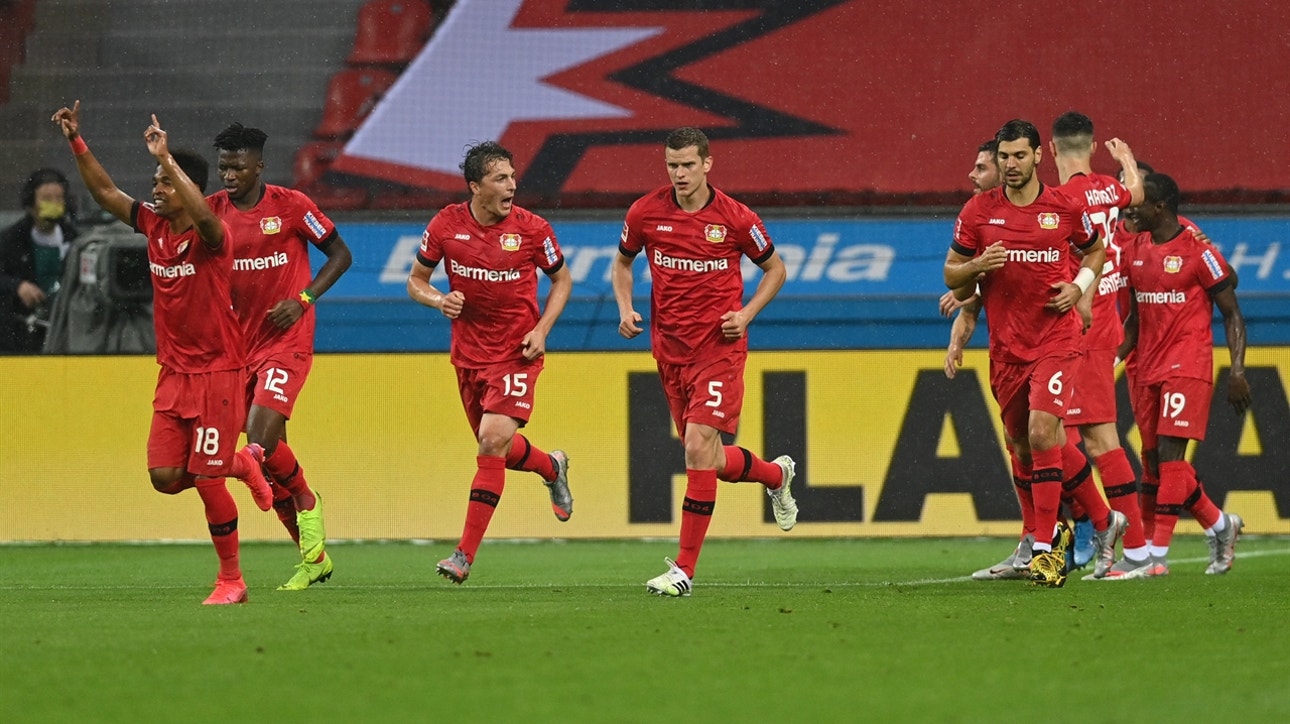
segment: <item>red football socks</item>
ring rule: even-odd
[[[506,460],[501,457],[479,455],[477,459],[477,472],[472,481],[465,525],[459,548],[466,555],[468,562],[472,563],[502,494],[505,483]]]
[[[241,577],[239,556],[238,513],[234,498],[228,490],[224,478],[198,478],[195,486],[203,503],[210,534],[219,559],[219,577],[223,579],[235,579]]]
[[[279,441],[270,454],[266,450],[265,467],[277,485],[287,489],[293,498],[296,510],[312,510],[316,504],[316,499],[292,450],[285,441]],[[275,496],[275,502],[279,499]]]
[[[755,482],[760,483],[773,490],[779,488],[782,483],[783,471],[777,464],[763,460],[747,449],[732,445],[722,446],[725,457],[725,465],[718,473],[718,479],[727,482]]]
[[[506,469],[537,473],[545,481],[550,482],[556,479],[557,473],[549,454],[533,446],[523,435],[516,433],[513,438],[510,452],[506,460]]]
[[[717,486],[717,475],[715,470],[705,470],[687,469],[687,486],[682,507],[682,517],[680,531],[679,552],[675,562],[688,576],[693,577],[696,563],[710,523],[715,501]]]
[[[1137,481],[1124,449],[1118,447],[1097,457],[1094,462],[1100,473],[1104,491],[1111,508],[1125,515],[1128,525],[1122,537],[1124,547],[1130,549],[1142,547],[1146,544],[1139,501]]]

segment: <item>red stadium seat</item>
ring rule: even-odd
[[[314,133],[317,138],[324,139],[344,138],[351,134],[376,104],[397,77],[393,72],[376,69],[347,69],[333,75],[329,84],[322,118]]]
[[[434,20],[431,6],[424,0],[368,0],[359,11],[355,41],[346,63],[353,65],[404,65],[411,61],[421,49],[432,32]]]
[[[342,143],[321,141],[306,143],[297,150],[293,165],[294,187],[312,198],[317,205],[324,210],[337,209],[347,210],[366,207],[369,195],[365,189],[330,185],[325,179],[327,171],[342,149]]]

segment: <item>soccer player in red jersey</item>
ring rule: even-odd
[[[971,281],[978,279],[990,331],[991,388],[999,405],[1005,433],[1011,443],[1014,478],[1024,486],[1017,489],[1024,509],[1030,508],[1036,536],[1029,565],[1032,581],[1047,586],[1064,586],[1066,570],[1065,552],[1071,533],[1058,519],[1064,472],[1063,449],[1066,439],[1060,422],[1070,401],[1069,377],[1078,362],[1081,322],[1074,306],[1096,281],[1106,256],[1082,204],[1061,191],[1042,185],[1034,172],[1042,156],[1039,133],[1032,123],[1018,119],[1006,123],[996,136],[1004,186],[972,197],[959,215],[943,272],[946,285],[962,299],[971,293]],[[1069,270],[1071,244],[1084,253],[1081,269],[1072,282]]]
[[[464,531],[455,552],[437,564],[437,573],[458,585],[467,579],[480,544],[504,489],[506,469],[536,472],[546,484],[556,519],[568,521],[574,504],[568,485],[568,456],[562,451],[543,452],[518,431],[530,418],[549,333],[568,301],[573,281],[551,227],[542,217],[513,204],[517,181],[511,152],[491,140],[470,147],[461,166],[471,195],[470,201],[446,206],[427,225],[408,282],[408,293],[413,300],[439,311],[451,321],[451,355],[465,413],[478,441],[477,470],[471,485]],[[544,307],[539,313],[537,269],[548,275],[551,285]],[[451,290],[445,293],[430,284],[433,271],[443,262]]]
[[[1160,481],[1148,562],[1118,572],[1123,579],[1168,575],[1167,553],[1180,511],[1204,493],[1185,454],[1190,440],[1204,441],[1213,389],[1212,317],[1215,304],[1223,316],[1230,358],[1228,400],[1238,415],[1243,415],[1251,401],[1249,385],[1244,375],[1245,328],[1228,265],[1217,249],[1199,238],[1178,219],[1179,190],[1174,179],[1156,172],[1145,177],[1145,202],[1128,213],[1140,233],[1124,246],[1124,271],[1133,294],[1119,357],[1132,350],[1138,356],[1134,405],[1145,450],[1154,448]],[[1244,521],[1237,515],[1219,512],[1210,531],[1211,559],[1206,574],[1222,574],[1231,569],[1235,545]]]
[[[1117,137],[1105,142],[1105,147],[1119,164],[1124,181],[1091,171],[1091,159],[1096,147],[1093,122],[1083,113],[1068,111],[1054,120],[1050,145],[1063,190],[1081,200],[1102,241],[1107,256],[1094,294],[1082,296],[1078,308],[1089,324],[1081,340],[1081,362],[1072,379],[1072,399],[1064,421],[1069,436],[1064,450],[1069,466],[1078,470],[1077,476],[1087,477],[1091,471],[1076,443],[1082,436],[1089,459],[1097,466],[1107,500],[1115,513],[1109,523],[1117,537],[1123,533],[1125,549],[1132,555],[1146,557],[1146,544],[1140,516],[1137,479],[1121,443],[1116,425],[1115,362],[1123,333],[1117,300],[1124,283],[1120,266],[1120,250],[1116,236],[1121,210],[1142,202],[1142,181],[1131,148]],[[1097,547],[1086,538],[1088,548],[1098,551],[1091,578],[1102,579],[1114,564],[1114,547]],[[1072,508],[1086,510],[1086,502],[1100,509],[1100,502],[1077,499],[1071,502]],[[1107,529],[1108,521],[1094,519],[1092,527],[1097,533]],[[1079,261],[1072,256],[1072,274],[1078,273]],[[1076,555],[1076,564],[1082,566],[1089,558]],[[1096,494],[1089,486],[1074,489]],[[1077,553],[1081,542],[1076,535]]]
[[[234,305],[244,336],[249,367],[247,439],[263,448],[266,469],[274,485],[274,509],[298,547],[301,557],[295,573],[279,590],[302,590],[316,582],[325,582],[332,574],[334,563],[325,550],[326,537],[321,498],[315,494],[286,439],[286,425],[311,368],[314,346],[314,303],[351,266],[352,254],[332,223],[304,193],[261,181],[263,146],[268,137],[262,130],[233,123],[215,136],[214,145],[218,152],[218,172],[224,188],[208,198],[208,204],[234,233],[232,285]],[[316,275],[312,274],[309,257],[311,244],[328,258]]]
[[[723,444],[720,433],[736,433],[743,400],[748,326],[783,286],[787,273],[759,217],[752,210],[707,183],[713,160],[706,135],[696,128],[679,128],[666,137],[664,154],[670,182],[637,200],[629,209],[610,276],[620,315],[619,334],[628,340],[642,333],[642,316],[633,309],[633,260],[644,250],[652,277],[651,316],[651,346],[673,421],[684,446],[687,479],[676,562],[666,559],[669,570],[645,583],[649,593],[672,596],[689,595],[696,565],[715,504],[717,481],[762,483],[767,489],[778,526],[787,532],[796,524],[797,507],[790,490],[796,463],[786,455],[768,463],[743,447]],[[753,296],[744,305],[741,260],[746,255],[764,271]]]
[[[251,443],[238,452],[235,446],[245,418],[245,369],[243,337],[232,307],[229,276],[232,268],[232,243],[230,229],[210,210],[201,194],[209,173],[207,162],[195,153],[169,150],[167,135],[154,116],[144,135],[148,150],[159,162],[153,181],[152,204],[139,203],[117,187],[79,136],[79,101],[70,109],[63,107],[51,117],[69,141],[83,181],[99,206],[147,237],[149,264],[154,294],[154,321],[159,372],[147,450],[149,473],[154,489],[171,495],[196,486],[204,506],[210,534],[220,560],[216,586],[204,604],[237,604],[247,601],[247,589],[240,570],[236,505],[224,482],[229,474],[247,483],[260,510],[269,510],[273,494],[261,471],[263,450]]]

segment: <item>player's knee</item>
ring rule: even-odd
[[[481,431],[479,438],[478,454],[488,456],[493,456],[504,457],[508,454],[512,436],[493,432]]]
[[[191,487],[193,479],[191,475],[187,475],[181,468],[155,468],[149,470],[150,482],[156,491],[165,494],[172,495],[177,494]]]

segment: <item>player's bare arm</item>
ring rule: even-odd
[[[571,294],[572,284],[572,277],[567,265],[562,265],[557,272],[549,276],[551,285],[542,314],[534,328],[525,337],[522,342],[522,354],[526,359],[533,360],[545,354],[545,342],[556,321],[564,309]]]
[[[334,285],[339,278],[352,264],[352,253],[339,234],[334,234],[330,241],[319,247],[328,258],[306,288],[312,300],[316,300]],[[304,314],[308,303],[297,296],[290,299],[281,300],[266,312],[270,322],[280,329],[288,328],[297,322]]]
[[[151,114],[152,123],[144,130],[144,138],[149,151],[157,160],[161,168],[161,183],[167,183],[174,190],[176,199],[190,218],[202,243],[212,250],[220,250],[224,243],[224,225],[207,204],[201,191],[178,165],[168,149],[168,134],[161,128],[156,115]]]
[[[97,204],[123,222],[129,224],[134,199],[117,187],[105,170],[90,151],[74,155],[81,178]],[[58,125],[65,138],[70,142],[79,137],[79,115],[80,103],[78,99],[71,108],[63,107],[53,114],[51,121]]]
[[[973,335],[977,324],[981,306],[979,295],[967,301],[961,308],[952,325],[950,340],[945,361],[944,368],[947,378],[954,379],[958,368],[962,366],[963,351]]]
[[[1212,297],[1223,317],[1230,358],[1228,400],[1237,414],[1242,414],[1250,405],[1251,397],[1249,384],[1245,377],[1246,329],[1233,286],[1227,286]]]
[[[943,294],[938,301],[938,306],[940,314],[946,318],[950,318],[955,311],[974,301],[980,299],[974,282],[971,286],[971,293],[965,297],[959,298],[964,292],[956,290],[950,290]]]
[[[967,299],[975,291],[975,284],[980,276],[994,271],[1003,267],[1007,259],[1007,251],[1001,241],[991,245],[976,256],[967,256],[949,249],[943,271],[945,285],[953,291],[956,298],[962,300]]]
[[[632,305],[632,292],[634,284],[632,265],[634,259],[619,252],[611,265],[611,282],[620,317],[620,323],[618,327],[619,335],[627,339],[632,339],[644,331],[640,325],[642,321],[641,315],[635,311]]]
[[[760,312],[777,294],[786,280],[786,268],[778,254],[773,254],[758,265],[764,273],[753,295],[740,310],[727,312],[721,316],[723,336],[728,339],[739,339],[745,335],[747,327]]]
[[[1124,339],[1117,349],[1116,360],[1125,360],[1136,346],[1139,334],[1139,320],[1136,300],[1131,293],[1129,311],[1123,322]]]
[[[1130,192],[1130,206],[1135,206],[1141,204],[1144,197],[1143,184],[1143,178],[1137,165],[1137,161],[1127,143],[1118,138],[1113,138],[1104,144],[1111,156],[1120,164],[1122,171],[1122,183]]]
[[[407,284],[407,290],[410,298],[423,305],[438,310],[448,319],[457,319],[464,308],[465,300],[464,294],[455,290],[445,294],[438,290],[430,284],[430,278],[433,272],[434,268],[421,263],[419,259],[414,259],[412,269]]]

